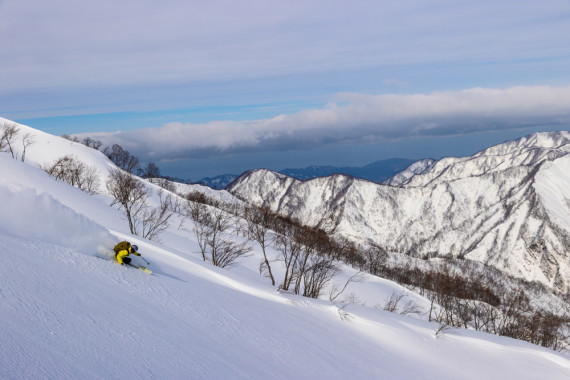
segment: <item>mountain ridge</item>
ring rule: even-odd
[[[371,183],[356,179],[348,181],[341,176],[317,179],[301,182],[281,178],[280,183],[286,183],[286,191],[274,184],[276,175],[266,171],[253,171],[238,179],[228,187],[228,191],[255,204],[262,205],[311,225],[332,228],[336,234],[347,237],[359,242],[379,244],[389,250],[424,259],[448,256],[479,261],[530,281],[536,280],[563,291],[568,291],[570,273],[568,245],[570,238],[567,227],[551,220],[553,206],[545,208],[542,194],[535,189],[536,175],[548,170],[543,164],[555,162],[555,167],[568,165],[570,148],[570,133],[563,131],[531,135],[488,148],[471,156],[460,158],[445,158],[434,163],[419,174],[415,174],[396,187]],[[560,179],[570,187],[570,179],[567,175]],[[570,210],[566,208],[562,218],[568,217]],[[555,204],[565,203],[566,195]],[[344,193],[344,198],[335,197],[339,193]],[[549,181],[557,181],[550,176]]]

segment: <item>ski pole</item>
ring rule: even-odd
[[[149,263],[143,256],[142,258],[142,255],[139,256],[145,261],[147,265],[150,265],[150,261]]]

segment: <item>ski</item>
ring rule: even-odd
[[[125,264],[127,265],[140,270],[150,275],[152,274],[152,271],[149,269],[147,267],[134,265],[129,263],[130,264]],[[95,257],[108,261],[117,263],[116,260],[112,260],[107,257],[104,257],[96,254]]]
[[[132,266],[131,267],[139,269],[148,274],[152,274],[152,271],[146,267],[134,265],[129,263],[130,264],[125,264],[130,266]]]

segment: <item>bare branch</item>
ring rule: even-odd
[[[364,280],[365,273],[358,271],[348,279],[345,283],[343,287],[340,291],[334,286],[333,287],[329,295],[329,299],[332,303],[333,302],[344,292],[350,283],[355,282],[360,282]]]

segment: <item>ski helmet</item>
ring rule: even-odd
[[[133,251],[137,252],[138,250],[138,246],[136,245],[132,245],[131,247]]]

